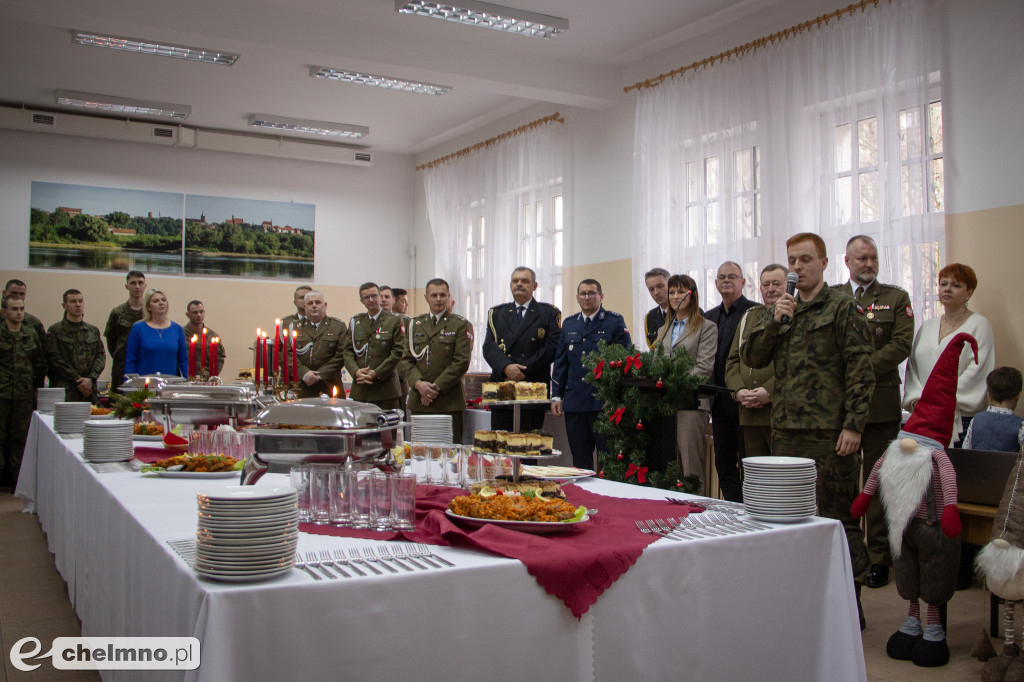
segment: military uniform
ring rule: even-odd
[[[22,325],[31,327],[35,332],[38,338],[41,342],[45,340],[47,331],[42,322],[36,317],[26,311],[23,318]]]
[[[341,393],[339,372],[343,364],[343,357],[339,350],[344,344],[349,343],[349,332],[344,322],[332,317],[324,317],[317,327],[307,320],[300,326],[297,338],[298,384],[298,394],[300,398],[315,397],[322,393],[330,395],[332,386],[337,385]],[[316,371],[320,373],[321,379],[309,387],[301,378],[309,371]]]
[[[296,313],[294,314],[288,315],[282,318],[281,327],[282,330],[288,330],[289,334],[294,330],[299,330],[302,325],[306,323],[307,319],[305,316],[301,316]]]
[[[349,397],[353,400],[372,403],[383,409],[398,409],[401,390],[397,369],[404,352],[406,340],[406,328],[401,316],[380,310],[375,320],[366,312],[352,318],[350,324],[350,342],[339,348],[338,352],[343,355],[343,363],[353,380]],[[373,384],[360,384],[355,381],[356,371],[363,368],[370,368],[377,374]]]
[[[96,381],[100,376],[105,365],[106,355],[100,332],[97,327],[84,322],[72,323],[65,318],[50,327],[47,333],[44,345],[48,368],[48,374],[51,388],[61,387],[65,389],[65,400],[71,402],[95,402],[97,396]],[[78,388],[77,381],[83,377],[92,379],[94,392],[88,397],[82,395]]]
[[[596,387],[583,381],[588,371],[582,363],[583,355],[596,349],[600,341],[629,347],[632,343],[623,316],[602,307],[593,316],[588,326],[581,311],[564,319],[552,369],[552,398],[562,399],[562,410],[566,423],[566,431],[575,467],[589,468],[594,465],[593,454],[595,447],[602,450],[606,448],[603,440],[594,433],[594,423],[603,406],[603,402],[598,398]]]
[[[111,310],[104,332],[108,351],[112,359],[112,371],[110,389],[112,395],[124,381],[128,337],[132,327],[135,323],[143,319],[143,309],[135,310],[130,307],[129,303],[125,302]]]
[[[17,480],[34,404],[36,389],[43,385],[46,368],[43,344],[31,327],[23,325],[18,332],[11,332],[5,322],[0,322],[0,471],[16,488]]]
[[[763,387],[771,397],[775,391],[775,370],[773,361],[767,367],[755,369],[743,362],[740,356],[740,347],[744,334],[748,332],[751,320],[761,313],[762,305],[748,309],[735,334],[726,360],[725,385],[734,392],[743,389],[752,390]],[[771,456],[771,409],[770,404],[760,408],[747,408],[739,405],[739,422],[743,435],[746,457]]]
[[[661,328],[664,324],[667,314],[659,305],[649,310],[645,317],[645,336],[648,349],[653,349]]]
[[[218,332],[207,326],[206,340],[207,350],[207,367],[209,367],[210,361],[209,353],[213,337],[221,338],[222,340],[217,347],[217,375],[219,376],[224,374],[226,368],[225,364],[226,354],[224,347],[223,339]],[[202,327],[198,331],[190,329],[190,322],[186,321],[182,326],[186,340],[190,345],[193,334],[197,337],[196,349],[197,355],[195,362],[198,370],[202,360],[202,352],[200,346],[203,338]]]
[[[551,366],[558,344],[560,332],[561,313],[555,306],[532,299],[526,303],[523,318],[520,323],[517,304],[513,302],[495,306],[488,311],[488,323],[483,348],[483,356],[492,370],[491,381],[504,381],[508,379],[503,370],[511,363],[526,366],[524,381],[550,384]],[[547,408],[535,408],[521,408],[520,425],[522,431],[542,428]],[[513,427],[513,409],[509,407],[498,407],[491,410],[491,428],[509,430]]]
[[[882,284],[876,279],[863,290],[858,302],[863,309],[874,348],[871,363],[875,378],[875,387],[861,444],[864,458],[862,480],[866,479],[875,464],[898,434],[902,416],[899,365],[908,358],[913,343],[914,329],[913,311],[908,293],[897,286]],[[867,529],[867,549],[870,563],[887,566],[892,564],[888,539],[888,528],[881,500],[877,496],[872,499],[866,515]],[[838,290],[855,297],[853,282],[849,281]]]
[[[834,450],[843,427],[863,433],[875,380],[871,365],[872,346],[864,314],[853,299],[825,284],[813,300],[798,300],[791,324],[780,325],[774,318],[775,307],[766,308],[754,319],[748,336],[740,349],[741,358],[751,367],[765,367],[774,360],[776,372],[776,390],[772,404],[772,454],[814,458],[817,465],[817,499],[820,515],[841,520],[845,528],[855,580],[862,583],[869,564],[860,525],[852,516],[850,507],[859,490],[861,459],[859,452],[840,458]]]
[[[472,324],[461,316],[445,311],[434,325],[429,312],[413,319],[407,331],[408,338],[405,347],[400,370],[405,376],[410,388],[408,403],[409,412],[413,414],[448,414],[452,416],[453,439],[455,443],[462,443],[462,427],[465,402],[463,387],[463,377],[468,370],[471,358],[474,333]],[[435,384],[439,389],[439,396],[428,405],[423,406],[419,392],[415,388],[416,382],[420,380]]]

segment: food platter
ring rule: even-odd
[[[159,435],[134,435],[133,438],[134,441],[145,442],[162,442],[163,438],[163,434]]]
[[[540,522],[486,519],[464,516],[454,513],[449,508],[444,511],[448,517],[478,528],[483,526],[492,525],[538,535],[551,535],[561,533],[589,522],[590,517],[585,513],[580,521],[566,522]]]
[[[151,470],[143,473],[144,475],[154,473],[163,478],[192,479],[235,478],[240,478],[241,471],[234,470],[211,472],[185,471],[179,470],[174,471],[162,470]]]
[[[529,476],[541,480],[575,480],[595,476],[596,472],[592,470],[573,467],[549,466],[527,465],[523,465],[521,471],[524,476]]]

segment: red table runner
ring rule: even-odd
[[[166,459],[181,453],[177,451],[165,448],[161,445],[153,447],[136,445],[134,448],[134,458],[146,464],[153,464],[161,460]]]
[[[545,590],[563,601],[577,618],[581,617],[605,590],[632,566],[647,546],[657,540],[659,536],[639,532],[634,521],[670,517],[685,517],[689,511],[701,511],[699,507],[672,504],[666,501],[609,497],[592,493],[574,485],[563,485],[569,503],[599,510],[589,521],[552,536],[539,536],[494,525],[472,528],[464,527],[444,514],[452,498],[467,493],[459,489],[422,485],[417,487],[416,529],[411,531],[379,532],[302,523],[299,530],[306,533],[383,540],[401,539],[429,544],[468,547],[520,560]]]

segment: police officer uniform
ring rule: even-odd
[[[409,326],[400,370],[405,376],[409,385],[408,409],[411,414],[447,414],[452,415],[453,443],[462,444],[464,411],[466,406],[463,388],[463,378],[469,368],[474,334],[473,326],[468,320],[456,314],[443,311],[435,324],[431,313],[420,315],[413,319]],[[422,405],[420,394],[415,387],[420,380],[438,385],[439,396],[428,405]]]
[[[645,336],[648,349],[653,349],[656,340],[661,328],[664,324],[667,314],[659,305],[649,310],[645,317]]]
[[[874,348],[871,358],[871,363],[875,378],[875,387],[870,404],[866,426],[862,434],[863,467],[862,480],[866,479],[875,464],[898,434],[902,416],[899,365],[908,358],[912,347],[914,332],[913,311],[908,293],[899,287],[880,283],[876,278],[869,286],[854,288],[852,280],[840,286],[839,290],[854,297],[863,309]],[[888,582],[888,571],[875,569],[892,565],[888,537],[888,528],[881,500],[877,496],[872,499],[866,515],[867,527],[866,537],[868,556],[873,569],[865,582],[870,587],[880,587]]]
[[[210,351],[211,341],[214,337],[221,338],[222,340],[217,346],[217,375],[222,375],[225,370],[225,366],[226,352],[224,348],[223,340],[220,334],[206,325],[207,365],[209,367],[210,359],[209,355]],[[186,321],[182,326],[186,341],[190,343],[193,335],[197,336],[197,349],[196,366],[198,368],[202,359],[202,352],[199,347],[202,342],[203,337],[202,328],[197,331],[190,328],[190,322]]]
[[[559,309],[552,305],[532,299],[523,304],[523,315],[520,321],[519,305],[513,302],[495,306],[488,311],[487,327],[483,348],[483,356],[492,370],[490,381],[504,381],[508,379],[503,370],[511,363],[526,366],[524,381],[549,384],[552,364],[559,341],[561,316]],[[542,428],[546,411],[545,407],[524,408],[520,411],[520,431],[528,431]],[[509,407],[491,407],[491,424],[494,429],[511,430],[513,425],[513,410]]]
[[[582,362],[583,355],[596,349],[600,341],[629,347],[631,343],[629,332],[622,316],[601,307],[588,322],[582,312],[567,317],[563,323],[552,369],[552,398],[561,399],[567,434],[574,465],[581,468],[590,468],[594,466],[594,449],[606,450],[605,440],[594,432],[594,423],[604,404],[598,397],[596,387],[584,382],[587,371]]]
[[[46,370],[43,344],[32,328],[23,324],[18,332],[11,331],[5,322],[0,321],[0,473],[16,488],[17,480],[34,404],[36,389],[43,385]]]
[[[48,368],[48,374],[51,388],[65,388],[65,400],[71,402],[95,402],[97,396],[96,383],[105,365],[106,355],[99,328],[85,322],[70,322],[66,317],[50,327],[47,333],[44,345]],[[93,382],[93,393],[87,397],[82,395],[78,388],[78,380],[83,377],[88,378]]]
[[[308,320],[298,329],[297,343],[298,379],[298,394],[300,398],[315,397],[322,393],[330,395],[332,386],[340,384],[340,370],[343,364],[343,355],[338,352],[341,345],[349,343],[349,334],[345,323],[333,317],[324,317],[317,326]],[[321,379],[312,385],[307,385],[301,378],[309,371],[318,371]]]
[[[143,308],[135,310],[126,302],[112,309],[109,315],[104,332],[108,351],[112,359],[112,370],[110,392],[112,396],[116,390],[124,381],[128,337],[132,327],[135,323],[143,319]]]
[[[357,315],[350,320],[350,342],[339,348],[339,353],[343,354],[344,365],[353,380],[349,396],[353,400],[372,403],[383,409],[398,409],[401,390],[397,369],[403,355],[406,339],[406,328],[401,316],[381,310],[375,318],[365,312]],[[370,367],[376,374],[373,384],[356,383],[355,379],[357,370]]]

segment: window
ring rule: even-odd
[[[534,297],[538,300],[562,307],[562,274],[564,239],[563,208],[563,196],[561,192],[561,177],[552,182],[553,192],[539,198],[526,196],[521,200],[520,245],[517,262],[534,269],[537,274],[538,287]]]
[[[483,298],[483,280],[487,271],[487,240],[486,219],[483,213],[485,206],[484,199],[471,202],[466,232],[465,249],[465,280],[467,284],[460,314],[471,320],[479,320],[485,317],[486,309]]]

